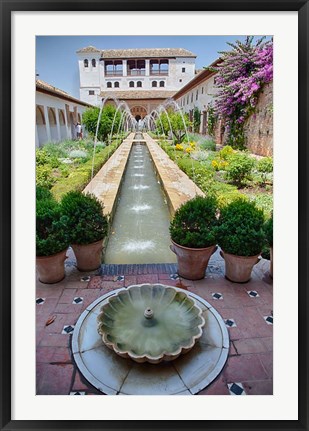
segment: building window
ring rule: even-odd
[[[179,82],[182,82],[182,79],[179,79]]]
[[[107,82],[107,88],[112,88],[112,83],[111,82]]]
[[[94,90],[89,90],[89,95],[94,95],[95,94]]]
[[[127,63],[127,74],[128,76],[137,75],[145,75],[146,71],[145,64],[145,60],[137,60],[133,59],[135,60],[128,60]]]
[[[92,59],[92,67],[96,67],[96,60],[94,59]]]
[[[142,87],[142,82],[140,81],[137,82],[137,87]]]
[[[84,67],[87,68],[88,68],[88,59],[84,59]]]
[[[104,62],[104,66],[105,76],[123,76],[123,65],[121,60],[109,60]]]
[[[187,105],[189,102],[189,94],[187,97]]]
[[[193,92],[191,95],[191,104],[193,101]]]
[[[202,87],[202,95],[204,92],[204,87]]]
[[[134,81],[130,81],[129,83],[129,87],[134,87]]]
[[[165,82],[164,81],[160,81],[159,85],[160,87],[164,87],[165,86]]]
[[[114,81],[114,86],[115,88],[119,88],[119,83],[117,80],[115,83]]]
[[[182,73],[185,73],[186,70],[184,66],[182,69]]]
[[[157,87],[157,81],[152,81],[152,87]]]
[[[169,69],[169,60],[167,59],[153,59],[155,60],[150,60],[150,75],[168,75]]]
[[[198,91],[197,89],[196,96],[196,100],[198,100]]]

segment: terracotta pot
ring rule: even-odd
[[[67,249],[56,254],[49,256],[36,256],[36,266],[38,274],[39,281],[43,283],[51,284],[56,283],[62,280],[65,276],[64,262],[67,257],[66,254]]]
[[[273,278],[273,247],[270,247],[270,268],[269,273],[271,278]]]
[[[178,268],[178,274],[182,277],[186,279],[192,280],[196,280],[201,279],[205,277],[205,272],[210,258],[216,249],[215,245],[205,248],[188,248],[180,245],[172,241],[170,248],[177,256]]]
[[[239,256],[227,253],[222,250],[219,252],[225,261],[225,277],[229,280],[233,282],[242,283],[248,282],[250,280],[252,271],[254,265],[258,263],[260,259],[259,258],[260,254],[253,256],[246,257],[242,256]]]
[[[74,252],[76,258],[77,264],[77,268],[81,271],[90,271],[98,269],[100,267],[102,260],[101,258],[103,246],[103,239],[96,242],[89,244],[84,245],[72,244],[72,248]]]

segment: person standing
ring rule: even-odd
[[[80,123],[78,122],[77,121],[76,128],[76,133],[77,139],[81,140],[82,138],[82,127]]]

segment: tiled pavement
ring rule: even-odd
[[[199,393],[199,395],[271,395],[273,390],[272,381],[272,329],[273,324],[272,283],[268,271],[270,262],[263,260],[255,266],[251,280],[244,284],[230,283],[224,276],[224,262],[217,251],[212,257],[205,278],[197,281],[193,281],[177,278],[177,265],[103,266],[101,276],[98,272],[82,273],[75,268],[74,256],[70,250],[66,265],[66,278],[53,286],[37,282],[36,298],[37,304],[37,333],[36,337],[37,353],[37,394],[74,395],[102,395],[81,376],[72,358],[70,347],[74,326],[84,309],[96,299],[109,291],[134,284],[149,283],[160,283],[184,288],[204,298],[220,313],[228,328],[230,339],[230,350],[228,359],[222,371],[215,381]]]

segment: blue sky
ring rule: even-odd
[[[211,64],[219,56],[218,52],[229,50],[230,48],[227,42],[234,42],[237,40],[244,40],[246,36],[36,36],[36,72],[39,74],[39,78],[67,92],[73,96],[79,98],[79,78],[78,65],[76,51],[81,48],[91,45],[101,49],[152,48],[185,48],[197,55],[196,62],[196,68],[200,69]]]

